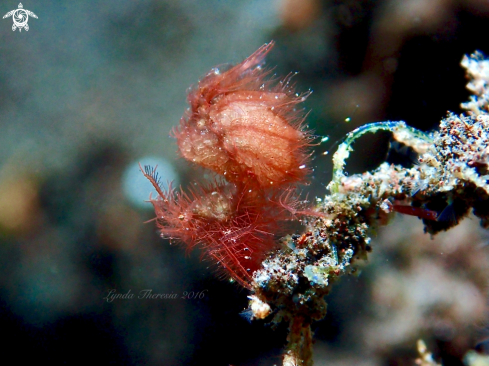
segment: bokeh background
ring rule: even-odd
[[[298,91],[314,90],[305,103],[308,126],[319,136],[330,136],[329,141],[315,147],[311,184],[303,189],[311,197],[324,195],[331,176],[330,156],[338,139],[360,124],[384,120],[402,120],[425,131],[433,129],[448,110],[460,113],[460,103],[468,99],[464,72],[459,65],[463,55],[479,50],[488,55],[489,0],[146,0],[64,1],[24,1],[23,6],[39,17],[29,19],[29,31],[12,31],[12,18],[2,19],[0,26],[0,318],[4,339],[1,343],[2,358],[23,364],[46,359],[51,365],[79,363],[125,365],[279,365],[281,349],[286,344],[286,325],[273,328],[265,322],[248,323],[239,313],[247,307],[247,292],[226,281],[216,279],[213,264],[201,261],[199,252],[185,254],[183,249],[158,237],[154,226],[151,205],[144,201],[152,190],[139,173],[136,163],[158,165],[162,178],[186,186],[207,177],[178,157],[175,143],[168,135],[186,109],[186,90],[215,65],[238,63],[271,38],[277,43],[266,62],[278,76],[294,71]],[[374,235],[374,251],[358,277],[343,278],[329,297],[328,318],[314,325],[317,365],[412,365],[416,356],[415,341],[422,337],[445,365],[461,365],[464,353],[487,337],[488,234],[470,217],[453,230],[431,240],[417,218],[402,217]],[[412,163],[401,147],[389,144],[388,133],[360,139],[347,169],[353,173],[373,168],[387,157],[392,161]],[[172,297],[165,299],[137,299],[143,289]],[[15,1],[1,1],[0,14],[18,8]],[[109,292],[134,295],[108,301]]]

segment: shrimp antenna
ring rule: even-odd
[[[157,164],[154,168],[149,165],[144,165],[144,170],[139,162],[139,167],[144,176],[149,180],[154,187],[157,192],[162,198],[167,196],[163,193],[163,191],[161,181],[161,179],[157,171]]]

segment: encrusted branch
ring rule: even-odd
[[[331,194],[320,200],[317,209],[322,215],[307,218],[305,234],[288,236],[283,239],[283,248],[272,253],[263,261],[262,268],[254,272],[252,285],[255,295],[251,297],[251,309],[269,305],[266,312],[254,313],[255,318],[264,318],[272,313],[272,322],[288,321],[290,325],[289,343],[283,365],[312,365],[310,350],[310,325],[312,321],[322,319],[326,313],[326,303],[323,298],[330,291],[330,285],[343,275],[354,270],[351,265],[358,259],[365,259],[371,250],[369,233],[378,226],[386,224],[396,211],[413,214],[423,219],[426,232],[433,235],[453,227],[472,210],[473,214],[479,218],[483,227],[489,227],[489,121],[488,107],[489,63],[477,53],[470,57],[465,57],[462,63],[471,78],[469,89],[474,93],[470,102],[462,105],[469,112],[465,115],[450,114],[441,121],[439,130],[429,135],[408,126],[403,122],[384,122],[369,124],[350,132],[333,157],[334,165],[333,179],[329,186]],[[381,130],[391,131],[395,139],[413,148],[419,155],[419,164],[409,168],[384,163],[374,171],[350,176],[344,175],[344,167],[355,140],[367,132],[375,132]]]

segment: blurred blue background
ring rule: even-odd
[[[201,261],[197,252],[186,255],[182,249],[158,237],[154,224],[151,204],[145,202],[153,188],[140,177],[136,163],[158,165],[162,180],[185,186],[206,176],[179,158],[170,133],[186,109],[186,90],[215,65],[238,63],[267,41],[277,41],[266,62],[280,76],[296,70],[297,91],[314,90],[305,104],[308,126],[319,136],[330,136],[330,141],[315,148],[314,171],[309,188],[310,197],[323,196],[331,175],[330,157],[323,154],[345,133],[363,123],[389,119],[402,121],[425,130],[433,129],[448,110],[460,113],[459,104],[468,98],[463,71],[459,65],[462,56],[478,49],[488,54],[489,3],[484,0],[457,1],[381,0],[183,0],[29,1],[22,4],[39,18],[29,18],[29,31],[12,31],[12,17],[0,21],[0,321],[7,340],[1,343],[2,354],[23,363],[47,359],[52,365],[80,363],[131,365],[270,365],[279,363],[287,327],[272,328],[264,322],[248,323],[238,314],[247,306],[246,291],[215,277],[213,264]],[[383,254],[379,239],[370,266],[361,277],[342,280],[330,298],[328,319],[315,325],[317,359],[339,364],[403,364],[414,357],[414,340],[424,333],[448,363],[459,364],[462,355],[478,338],[471,326],[485,319],[486,264],[487,253],[453,248],[453,262],[430,260],[431,266],[454,276],[475,297],[467,312],[457,312],[458,298],[436,297],[425,310],[410,306],[413,329],[397,328],[393,313],[377,313],[393,306],[388,295],[378,295],[374,287],[386,267],[376,263],[375,254],[383,261],[390,255],[399,262],[399,282],[413,256],[393,249]],[[388,136],[382,134],[359,143],[348,169],[356,173],[374,167],[388,155]],[[423,236],[415,241],[429,258],[448,238],[430,242],[415,219],[396,225],[387,240],[412,243],[405,226],[416,228],[409,234]],[[488,240],[470,221],[460,236],[460,243],[484,244]],[[158,294],[178,294],[178,299],[138,299],[138,293],[147,288]],[[17,8],[18,2],[4,0],[0,5],[1,15]],[[107,296],[111,290],[135,297],[108,301]],[[392,339],[388,348],[364,339]],[[472,268],[469,276],[453,269]],[[403,289],[400,283],[392,283],[391,289]],[[393,341],[389,331],[401,335]],[[367,326],[376,332],[364,335]]]

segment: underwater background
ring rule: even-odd
[[[331,177],[331,158],[336,142],[349,131],[367,122],[404,120],[410,125],[428,132],[449,112],[461,113],[460,104],[468,99],[464,72],[460,65],[462,56],[479,50],[488,56],[489,1],[481,0],[344,0],[257,0],[105,1],[35,1],[22,4],[39,18],[28,17],[29,30],[12,31],[12,18],[1,19],[0,31],[0,322],[7,339],[0,344],[3,356],[24,363],[47,359],[52,365],[87,362],[120,365],[278,365],[287,332],[284,325],[273,330],[264,320],[250,323],[239,314],[248,306],[247,291],[215,276],[216,267],[200,258],[199,250],[189,253],[159,237],[154,226],[152,205],[146,202],[152,189],[140,172],[137,163],[157,165],[163,181],[174,181],[176,185],[213,178],[178,157],[176,144],[169,134],[186,110],[186,90],[213,67],[238,63],[263,44],[273,39],[276,43],[265,64],[279,77],[294,71],[297,91],[314,91],[303,105],[308,113],[306,124],[319,136],[330,136],[328,141],[315,147],[311,184],[301,188],[310,198],[324,196]],[[359,276],[341,279],[328,298],[328,316],[314,325],[316,365],[412,365],[416,356],[416,340],[422,337],[444,365],[461,365],[464,354],[487,336],[489,236],[474,220],[466,219],[457,227],[432,239],[423,230],[419,218],[399,216],[393,224],[379,231],[372,241],[374,250]],[[413,164],[416,158],[381,134],[360,139],[346,169],[352,174],[373,168],[386,159],[394,163]],[[19,7],[15,1],[0,3],[1,15]],[[300,226],[291,226],[290,233],[300,231]]]

